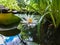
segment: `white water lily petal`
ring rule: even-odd
[[[37,25],[35,24],[33,24],[33,27]]]
[[[32,26],[32,24],[28,24],[31,26]]]
[[[28,16],[25,14],[24,13],[23,18],[27,19]]]
[[[28,20],[28,16],[25,17],[26,21]]]
[[[27,19],[32,18],[30,17],[32,16],[28,15]]]
[[[22,23],[27,24],[29,23],[26,21],[21,21]]]
[[[20,18],[19,14],[16,14],[14,15]]]
[[[34,17],[31,19],[36,20],[36,18]]]
[[[36,24],[37,22],[37,20],[33,20],[33,22],[31,23]]]
[[[34,18],[34,15],[31,15],[31,18]]]
[[[26,16],[23,14],[21,14],[20,17],[23,18]]]
[[[26,25],[29,27],[30,27],[30,24]]]
[[[36,24],[30,24],[28,25],[32,28],[36,26]]]
[[[25,19],[21,18],[22,21],[27,21]]]

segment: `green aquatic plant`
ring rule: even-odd
[[[10,9],[13,9],[20,10],[20,6],[19,8],[18,3],[16,0],[8,0],[10,1],[6,0],[1,0],[0,3],[0,5],[4,5],[6,7]]]
[[[55,24],[57,28],[60,24],[60,0],[52,0],[52,5],[51,6],[52,12],[51,12],[55,20]]]

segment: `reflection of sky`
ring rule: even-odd
[[[19,45],[20,44],[20,40],[18,35],[14,35],[16,36],[7,36],[9,37],[5,36],[4,38],[4,42],[8,45]]]
[[[14,38],[14,36],[10,37],[6,37],[5,42],[11,42]]]

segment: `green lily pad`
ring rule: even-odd
[[[8,25],[14,23],[18,22],[19,20],[20,22],[20,19],[12,14],[13,13],[2,13],[4,14],[0,14],[0,24]]]

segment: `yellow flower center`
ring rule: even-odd
[[[28,21],[28,23],[32,23],[33,19],[32,21],[32,18],[29,18]]]

